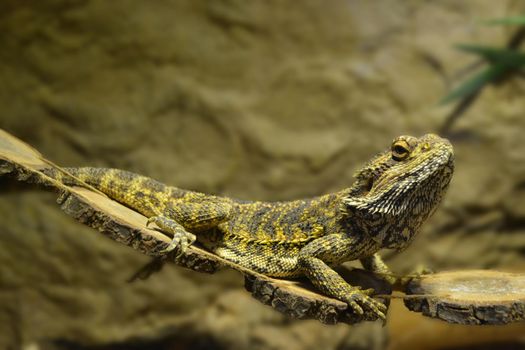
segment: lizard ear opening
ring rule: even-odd
[[[364,187],[364,191],[365,189],[366,193],[368,193],[372,190],[373,186],[374,183],[373,178],[369,178],[366,183]]]

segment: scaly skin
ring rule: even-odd
[[[377,155],[356,174],[356,181],[350,188],[315,198],[283,202],[243,201],[184,190],[168,186],[146,177],[116,169],[82,168],[65,168],[81,182],[55,170],[48,170],[47,174],[67,184],[80,185],[84,182],[100,190],[113,199],[139,212],[149,218],[148,223],[154,223],[164,232],[174,236],[169,250],[176,249],[181,252],[196,239],[210,251],[242,266],[272,277],[295,277],[305,275],[323,293],[348,303],[355,312],[361,314],[366,310],[384,320],[386,307],[368,296],[374,291],[349,285],[331,268],[346,261],[360,259],[365,268],[386,275],[391,273],[377,253],[381,248],[394,248],[400,250],[406,247],[417,233],[423,223],[435,210],[447,188],[453,172],[453,149],[448,141],[430,133],[420,138],[401,136],[393,141],[391,148]],[[393,284],[394,279],[386,277]]]

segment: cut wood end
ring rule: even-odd
[[[484,270],[461,270],[425,275],[413,280],[407,285],[406,294],[414,296],[405,299],[405,305],[412,311],[421,312],[426,316],[441,319],[451,323],[482,325],[487,324],[496,325],[525,320],[525,274],[521,274]]]

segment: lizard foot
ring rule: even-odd
[[[361,315],[365,314],[363,308],[367,309],[371,312],[378,318],[384,321],[386,320],[386,315],[387,307],[382,303],[370,297],[370,295],[375,291],[372,289],[361,290],[360,288],[354,288],[347,296],[346,294],[345,300],[355,313]]]
[[[166,249],[164,249],[159,253],[166,254],[176,250],[176,257],[182,255],[186,250],[196,239],[195,235],[185,230],[182,225],[171,219],[163,216],[153,216],[148,219],[146,227],[148,227],[153,223],[159,227],[162,231],[173,235],[172,240]]]
[[[175,250],[177,250],[176,256],[179,256],[185,253],[186,249],[196,240],[196,236],[190,233],[185,231],[186,232],[179,232],[175,233],[170,243],[167,248],[161,250],[160,254],[166,254]]]

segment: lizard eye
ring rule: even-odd
[[[404,140],[398,140],[393,143],[392,146],[391,150],[392,154],[392,158],[397,161],[400,161],[406,159],[410,152],[408,143]]]

